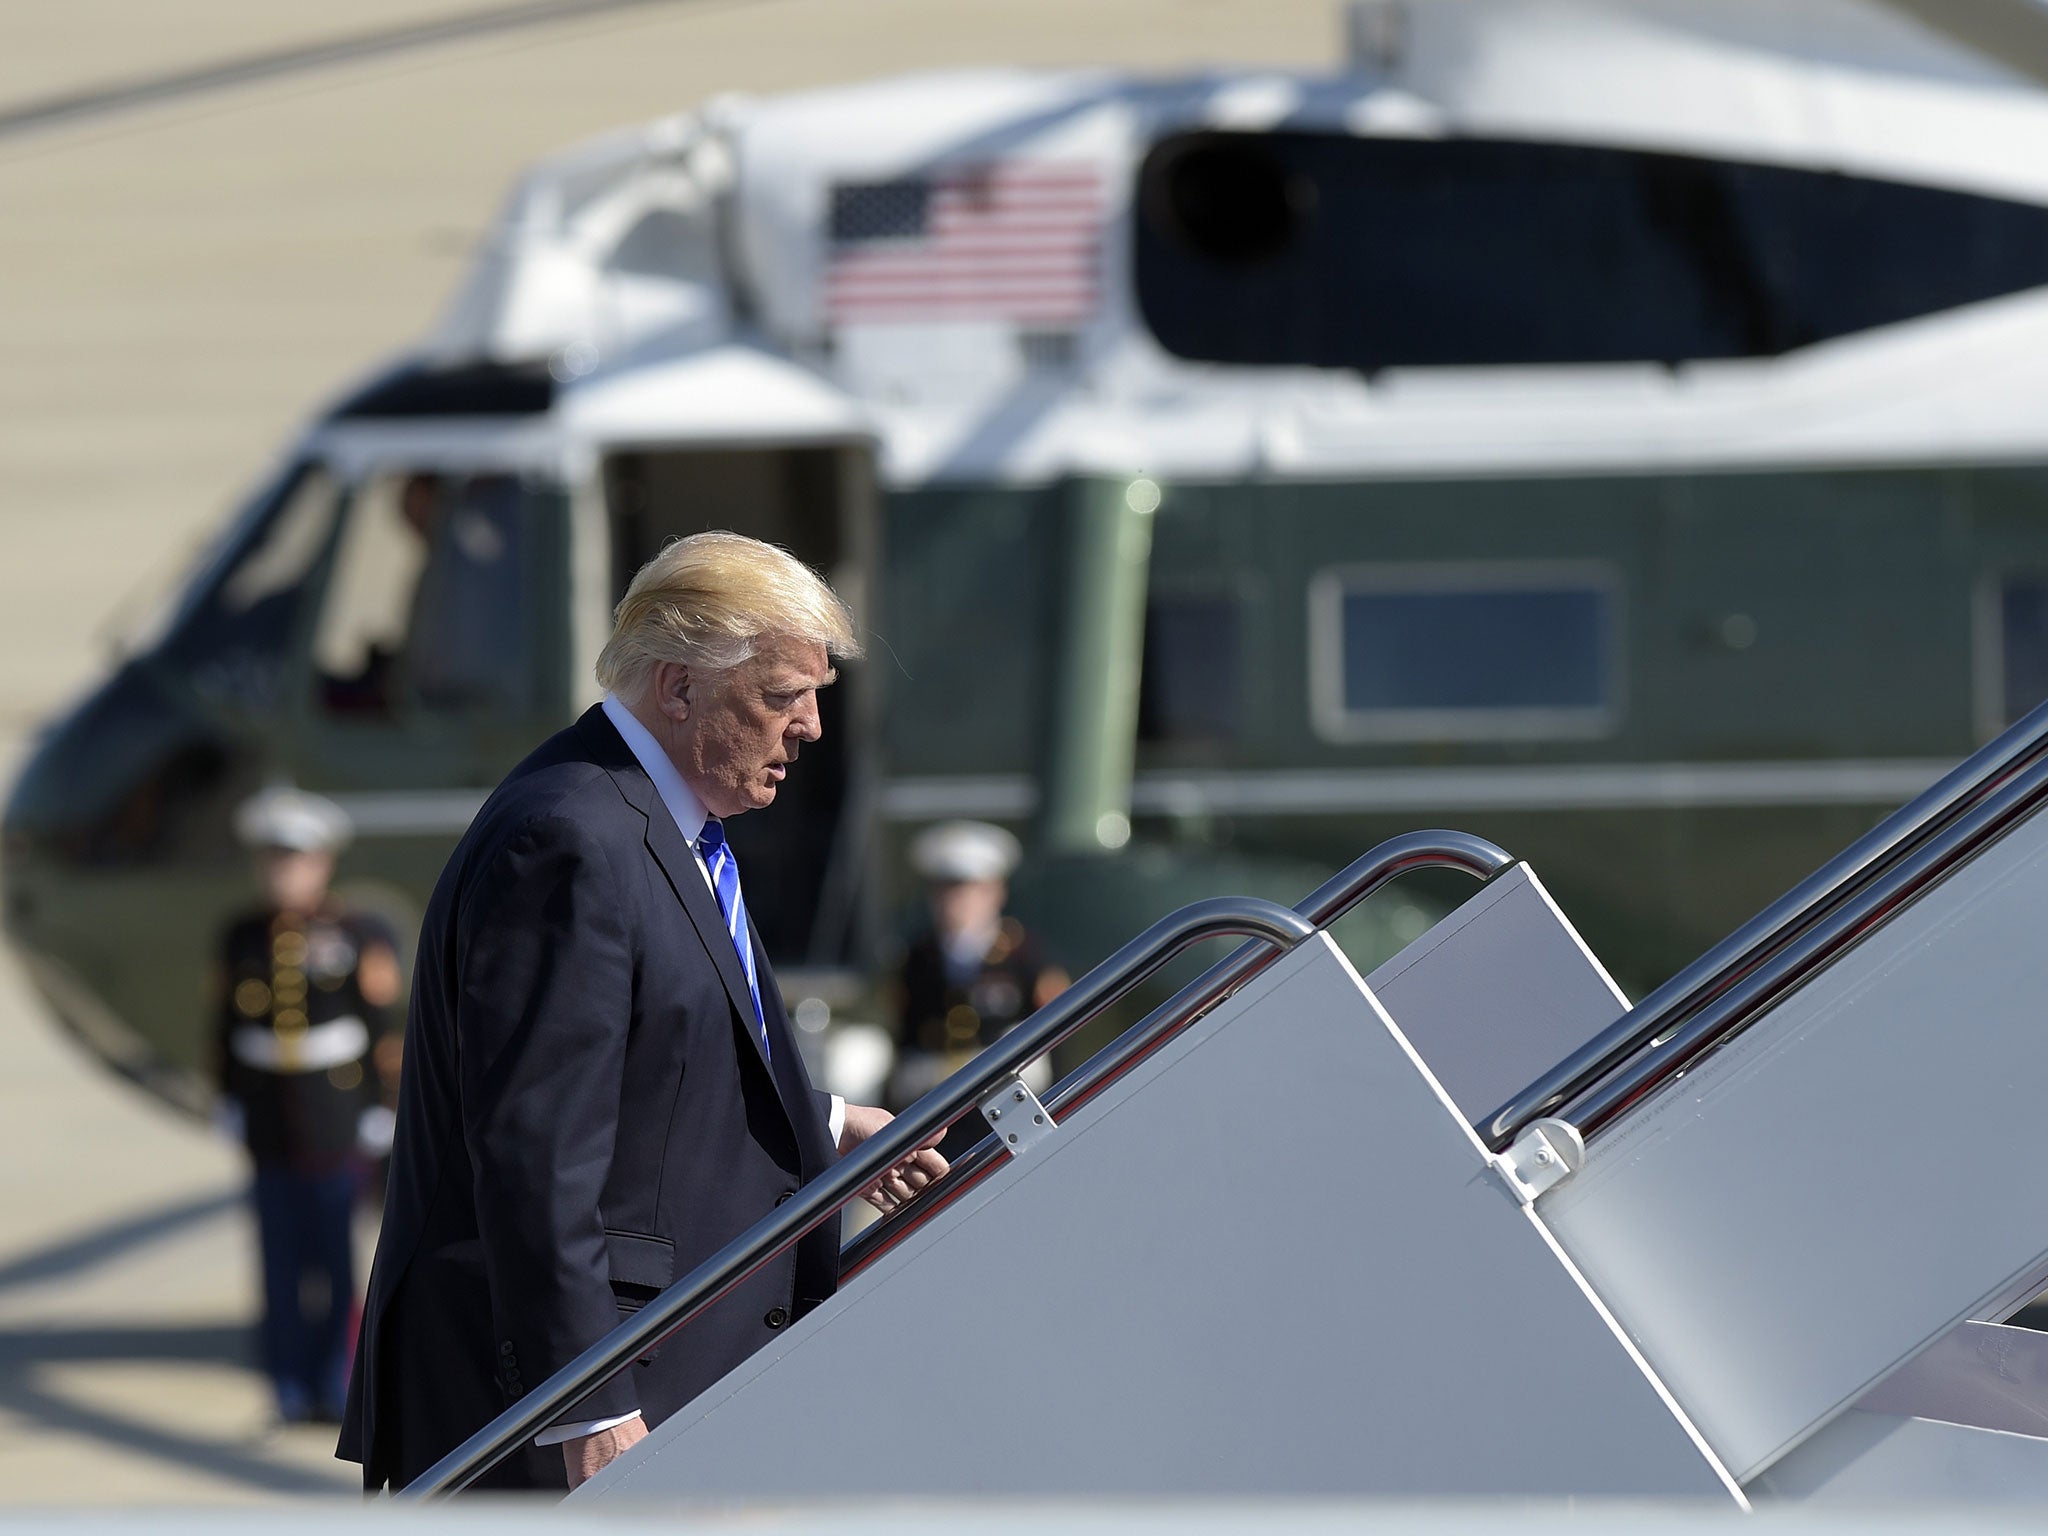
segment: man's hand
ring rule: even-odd
[[[947,1172],[948,1162],[934,1149],[946,1132],[941,1127],[916,1153],[888,1170],[876,1184],[861,1192],[861,1197],[886,1215],[903,1205]],[[847,1104],[838,1150],[843,1157],[889,1124],[894,1117],[878,1107]]]
[[[564,1441],[561,1447],[566,1466],[569,1488],[574,1489],[649,1433],[644,1418],[637,1417],[596,1433]]]

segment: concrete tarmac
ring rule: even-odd
[[[425,329],[522,164],[579,138],[692,106],[726,90],[775,91],[909,70],[979,64],[1336,65],[1342,21],[1334,0],[603,0],[578,6],[463,0],[359,0],[345,8],[282,0],[9,0],[0,54],[0,483],[0,777],[32,730],[105,665],[112,636],[135,624],[316,404]],[[331,1460],[332,1431],[273,1432],[246,1325],[255,1309],[255,1264],[238,1151],[109,1076],[53,1031],[9,958],[0,955],[0,1112],[9,1151],[0,1176],[0,1501],[10,1504],[202,1502],[316,1496],[345,1500],[353,1471]]]
[[[10,1173],[0,1274],[0,1481],[10,1503],[217,1503],[287,1495],[347,1495],[356,1470],[333,1460],[333,1429],[275,1429],[269,1422],[268,1394],[253,1368],[254,1253],[243,1208],[240,1160],[81,1068],[32,1018],[16,976],[0,981],[0,1028],[15,1056],[0,1106],[18,1143],[45,1137],[35,1158]]]
[[[0,1489],[7,1504],[222,1502],[314,1494],[344,1499],[359,1483],[332,1455],[332,1429],[275,1429],[263,1379],[253,1370],[257,1259],[245,1203],[246,1167],[238,1148],[117,1080],[57,1033],[38,1007],[12,958],[0,953],[0,1125],[6,1125],[8,1156],[0,1162]]]

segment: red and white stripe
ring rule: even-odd
[[[1083,163],[1008,163],[946,171],[930,180],[924,230],[916,236],[834,241],[829,249],[825,283],[826,313],[835,322],[989,319],[1049,327],[1071,327],[1090,317],[1099,299],[1105,179],[1099,169]]]

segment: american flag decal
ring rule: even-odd
[[[989,319],[1048,328],[1075,326],[1090,316],[1098,300],[1105,181],[1099,168],[1084,162],[1000,162],[885,182],[838,184],[831,189],[825,281],[825,314],[834,322]]]

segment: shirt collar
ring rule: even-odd
[[[707,811],[653,735],[614,694],[607,693],[601,707],[646,773],[686,842],[694,850],[708,818]]]

